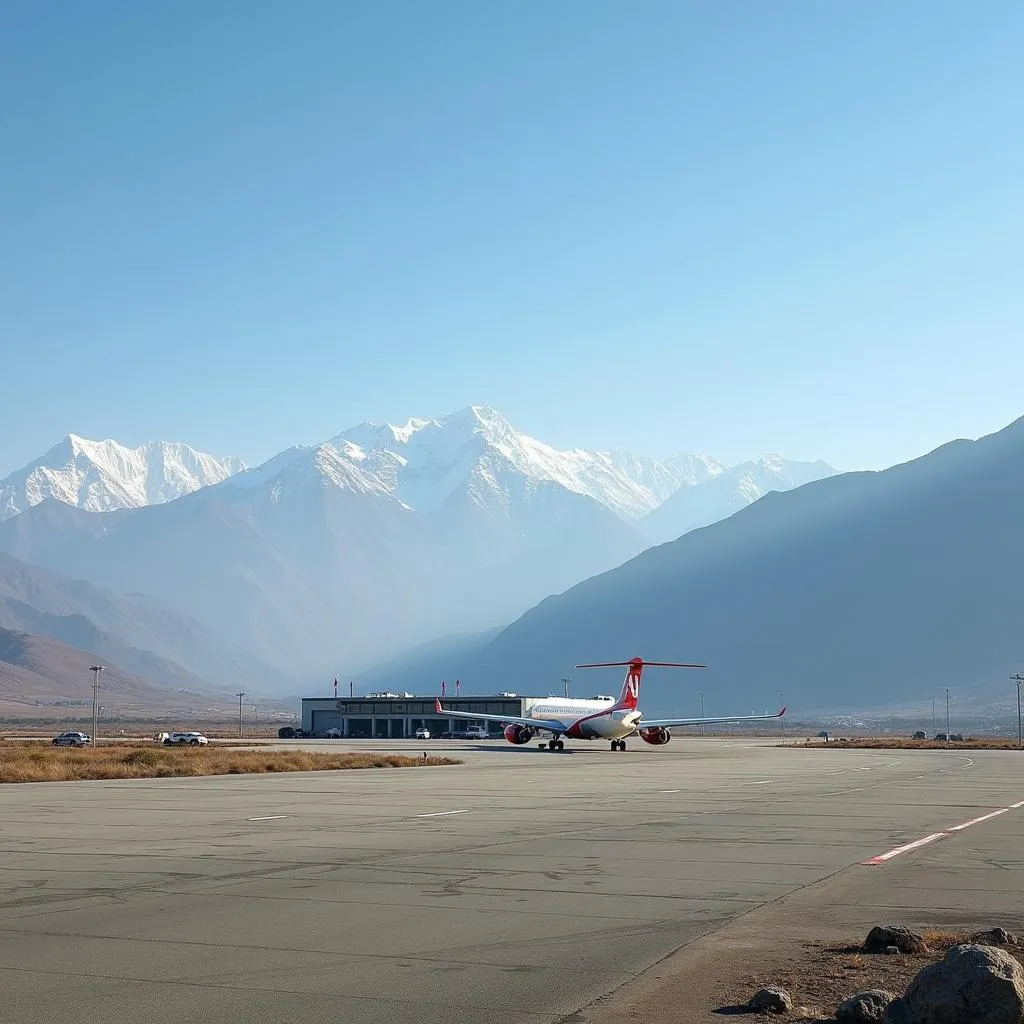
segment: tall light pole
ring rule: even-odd
[[[949,688],[946,686],[946,746],[948,747],[950,740],[949,709]]]
[[[564,677],[560,678],[564,688],[564,695],[567,700],[569,697],[569,691],[570,679]]]
[[[105,668],[99,665],[93,665],[89,667],[94,676],[93,683],[92,732],[92,745],[94,749],[97,744],[98,718],[98,697],[99,675]]]
[[[780,719],[781,727],[781,737],[784,741],[785,733],[785,719],[783,715]],[[784,706],[784,693],[780,692],[780,708]]]
[[[700,717],[704,719],[704,694],[702,691],[700,694]],[[701,723],[700,728],[700,734],[701,736],[705,735],[705,728],[703,723]]]
[[[1024,676],[1018,673],[1010,678],[1016,682],[1017,690],[1018,729],[1018,748],[1022,749],[1022,729],[1021,706],[1021,683],[1024,682]]]
[[[242,702],[247,693],[243,692],[240,692],[235,694],[239,699],[239,736],[241,739],[243,732],[243,707]]]

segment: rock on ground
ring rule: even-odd
[[[878,989],[872,989],[855,994],[839,1004],[836,1013],[836,1020],[846,1022],[880,1022],[884,1021],[887,1006],[896,998],[894,994]]]
[[[995,947],[972,944],[953,946],[942,960],[923,969],[911,982],[904,996],[890,1004],[886,1011],[885,1024],[1024,1024],[1024,970],[1014,957]]]
[[[862,951],[868,953],[885,953],[888,946],[895,946],[901,953],[915,954],[927,952],[927,947],[922,935],[902,926],[875,926],[870,931],[862,947]]]
[[[793,1003],[789,993],[781,987],[771,986],[760,990],[749,1000],[748,1006],[752,1011],[763,1012],[784,1013],[792,1009]]]
[[[996,927],[980,933],[973,938],[972,942],[976,944],[997,946],[1010,945],[1018,945],[1018,938],[1015,934],[1011,933],[1000,927]]]

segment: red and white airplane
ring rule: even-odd
[[[667,744],[671,738],[670,727],[779,719],[787,712],[785,706],[775,715],[643,720],[638,701],[642,674],[645,667],[705,668],[705,665],[645,661],[639,657],[626,662],[581,664],[575,668],[628,667],[619,698],[599,697],[587,700],[552,698],[532,704],[526,717],[522,718],[446,710],[435,698],[435,712],[446,716],[503,723],[505,739],[516,745],[526,744],[538,733],[550,733],[552,739],[539,745],[541,749],[560,750],[564,748],[563,738],[592,740],[609,739],[613,750],[626,750],[625,737],[635,734],[651,745]]]

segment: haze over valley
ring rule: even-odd
[[[1015,664],[1019,605],[1001,571],[1020,557],[1013,509],[1024,456],[1021,422],[978,442],[955,442],[908,464],[880,472],[839,474],[825,462],[795,462],[770,454],[729,466],[709,456],[682,452],[662,460],[620,451],[559,450],[524,434],[489,406],[473,406],[436,418],[414,418],[399,426],[362,423],[318,444],[289,447],[257,467],[165,442],[135,448],[71,437],[0,483],[7,508],[19,508],[0,524],[0,625],[107,657],[148,685],[226,691],[234,687],[277,696],[320,690],[336,675],[355,684],[434,692],[441,678],[460,678],[471,691],[551,689],[579,661],[643,655],[708,662],[698,680],[646,679],[646,699],[657,714],[692,705],[695,689],[753,712],[778,698],[813,713],[878,706],[895,695],[910,699],[946,684],[978,694]]]
[[[8,618],[62,640],[74,640],[74,630],[46,616],[76,614],[138,648],[209,680],[233,685],[247,672],[250,685],[274,691],[361,670],[443,634],[484,629],[510,620],[542,598],[620,564],[649,546],[648,520],[670,498],[715,487],[713,498],[674,515],[678,528],[745,505],[773,486],[789,488],[796,477],[824,476],[834,471],[824,463],[796,465],[773,455],[760,460],[756,480],[745,465],[731,469],[710,457],[683,453],[660,460],[622,452],[560,451],[518,431],[493,409],[476,405],[437,419],[411,419],[403,426],[361,424],[317,445],[291,447],[254,469],[179,445],[155,444],[136,449],[73,437],[0,483],[7,507],[24,509],[0,523],[0,549],[24,563],[18,586],[8,560]],[[80,579],[74,602],[55,603],[30,577],[32,565],[47,569],[50,596],[60,573],[62,594]],[[192,472],[168,475],[166,452],[187,452]],[[110,591],[96,614],[95,587]],[[164,617],[158,628],[146,618],[155,606]],[[187,629],[166,619],[174,614],[190,621]],[[160,488],[142,486],[156,477]]]

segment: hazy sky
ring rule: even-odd
[[[882,466],[917,455],[954,436],[978,436],[1024,413],[1024,3],[981,0],[702,0],[519,0],[513,3],[366,0],[92,0],[88,3],[7,0],[0,11],[0,475],[31,459],[69,431],[134,444],[161,437],[257,462],[293,442],[315,442],[357,422],[439,414],[473,403],[494,405],[522,429],[559,446],[620,447],[658,455],[685,448],[733,460],[767,450],[853,468]]]

